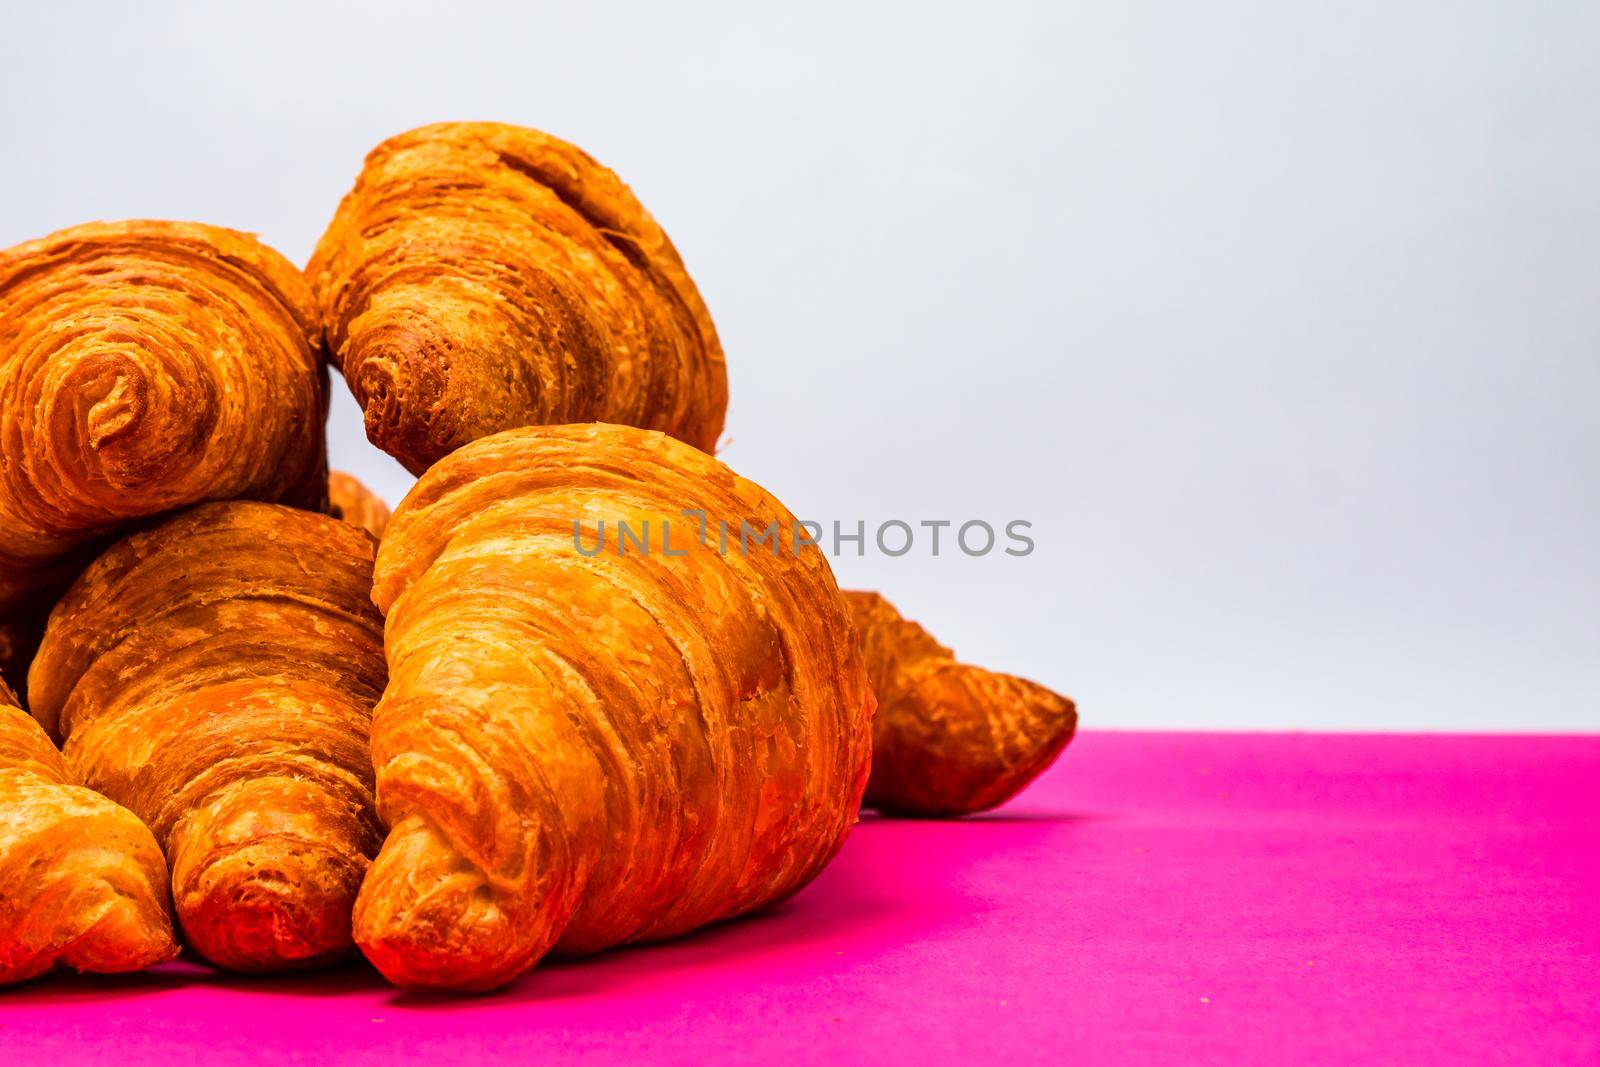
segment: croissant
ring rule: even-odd
[[[308,264],[330,350],[363,410],[369,439],[417,474],[458,447],[488,434],[525,425],[605,421],[661,430],[710,452],[722,429],[728,389],[722,351],[708,311],[668,237],[617,176],[576,147],[536,130],[491,123],[450,123],[428,126],[392,138],[373,150]]]
[[[584,954],[623,942],[668,937],[772,903],[802,888],[829,862],[854,822],[868,771],[872,699],[843,601],[821,552],[789,542],[794,520],[778,501],[707,455],[659,433],[606,425],[514,429],[468,445],[430,469],[398,508],[378,553],[373,598],[386,614],[390,683],[374,714],[372,738],[381,816],[390,831],[356,901],[355,940],[381,971],[400,986],[485,990],[511,980],[553,947]],[[784,530],[768,547],[718,549],[723,522]],[[619,555],[617,522],[627,523],[633,539]],[[654,544],[648,553],[634,548],[641,534]]]
[[[63,965],[85,972],[131,972],[174,958],[178,953],[168,913],[166,864],[149,830],[130,812],[75,782],[43,730],[20,708],[15,694],[0,681],[0,985],[22,981]]]
[[[330,472],[328,489],[331,515],[364,529],[378,539],[382,538],[390,517],[390,508],[355,477],[342,471]]]
[[[905,618],[877,592],[844,592],[860,638],[865,664],[880,707],[874,722],[873,763],[865,804],[889,812],[931,816],[964,814],[992,808],[1013,797],[1054,762],[1076,732],[1077,714],[1074,702],[1030,681],[961,663],[919,625]]]
[[[191,947],[221,966],[243,971],[267,971],[323,961],[350,951],[350,915],[357,888],[382,837],[374,812],[368,735],[370,711],[385,681],[380,619],[369,601],[374,544],[366,532],[329,517],[269,504],[232,502],[204,505],[118,543],[89,567],[53,612],[29,677],[33,713],[65,740],[64,753],[90,785],[131,809],[151,827],[170,861],[175,908]]]
[[[82,225],[0,252],[0,617],[19,607],[32,609],[69,583],[93,552],[89,543],[133,520],[207,500],[246,497],[320,508],[326,483],[322,427],[326,412],[326,372],[309,288],[293,265],[246,234],[199,224],[139,221]]]

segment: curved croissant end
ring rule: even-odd
[[[82,225],[0,252],[0,447],[8,461],[0,465],[0,612],[67,584],[86,559],[63,558],[130,521],[207,500],[243,497],[318,507],[324,490],[323,422],[326,414],[326,375],[309,288],[293,265],[246,234],[198,224],[136,221]]]
[[[363,886],[355,915],[355,940],[388,978],[402,986],[485,989],[513,979],[550,949],[581,954],[628,941],[667,937],[777,901],[808,883],[835,853],[855,819],[868,768],[872,700],[843,602],[823,554],[789,538],[796,521],[776,499],[705,454],[658,433],[607,425],[513,429],[466,446],[430,469],[396,511],[378,555],[373,598],[385,612],[391,682],[374,714],[373,743],[380,811],[390,833]],[[772,544],[719,552],[719,522],[783,530]],[[618,553],[617,521],[652,546]],[[703,539],[685,509],[704,516],[710,534]]]
[[[903,618],[889,602],[877,593],[845,591],[880,708],[874,724],[874,758],[865,804],[888,812],[932,816],[965,814],[992,808],[1013,797],[1054,762],[1076,732],[1077,712],[1072,701],[1030,681],[960,663],[919,625]]]
[[[38,724],[17,707],[15,695],[0,682],[0,985],[22,981],[63,965],[79,970],[105,973],[134,971],[175,958],[178,952],[169,916],[166,865],[150,832],[132,813],[73,781],[61,757]]]
[[[523,425],[604,421],[661,430],[710,452],[722,430],[728,392],[723,356],[710,315],[671,242],[619,178],[574,146],[532,129],[489,123],[446,123],[402,133],[374,149],[308,265],[332,353],[364,411],[369,439],[418,474],[463,443]]]
[[[88,568],[54,611],[29,677],[34,714],[65,738],[65,754],[90,784],[145,819],[167,852],[177,912],[191,946],[215,963],[238,971],[269,971],[316,963],[350,952],[350,908],[380,837],[373,802],[368,734],[370,710],[384,684],[381,621],[369,600],[374,543],[367,533],[329,517],[268,504],[234,502],[204,505],[118,543]]]
[[[365,530],[380,541],[387,526],[391,513],[387,505],[354,476],[341,471],[331,471],[329,477],[328,491],[331,515]]]

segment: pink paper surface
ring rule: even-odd
[[[0,1064],[329,1061],[641,1060],[672,1063],[1130,1062],[1600,1062],[1600,737],[1244,735],[1086,732],[1036,785],[1001,812],[951,823],[865,819],[821,880],[783,907],[666,945],[618,950],[590,960],[547,963],[502,993],[461,999],[396,993],[361,964],[310,977],[239,979],[186,962],[122,980],[58,976],[0,993]]]

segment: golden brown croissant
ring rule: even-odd
[[[872,701],[844,605],[823,554],[791,542],[794,519],[772,496],[701,452],[659,434],[614,425],[511,430],[464,447],[427,472],[397,510],[378,555],[373,598],[386,613],[391,682],[373,717],[373,755],[387,839],[362,888],[355,916],[356,941],[385,975],[402,986],[483,989],[504,983],[530,967],[551,947],[577,954],[632,940],[664,938],[771,903],[801,888],[826,865],[854,823],[868,768]],[[774,545],[718,551],[720,522],[782,528]],[[607,547],[593,556],[577,550],[575,523],[581,520],[589,548],[601,534]],[[616,554],[619,520],[632,530],[627,555]],[[641,534],[652,543],[647,555],[634,547]]]
[[[1072,701],[1030,681],[961,663],[919,625],[904,618],[878,593],[845,591],[879,707],[874,723],[873,765],[865,803],[888,812],[921,815],[957,815],[992,808],[1013,797],[1055,760],[1074,734],[1078,715]]]
[[[0,984],[19,982],[63,964],[81,971],[120,972],[137,970],[174,958],[178,952],[168,915],[167,867],[152,834],[132,813],[74,782],[61,757],[38,724],[19,708],[15,695],[0,682]]]
[[[250,972],[318,962],[350,950],[350,907],[381,834],[374,812],[368,734],[370,711],[385,681],[380,619],[369,601],[374,543],[366,532],[329,517],[268,504],[235,502],[204,505],[118,543],[89,567],[54,611],[30,674],[32,709],[41,722],[65,738],[65,754],[88,784],[130,808],[151,826],[171,862],[175,908],[191,945],[219,965]]]
[[[390,517],[390,510],[386,504],[355,477],[342,471],[331,471],[328,488],[331,514],[335,517],[364,529],[378,539],[382,538]]]
[[[246,497],[320,508],[326,483],[322,428],[326,412],[326,376],[309,289],[293,265],[246,234],[198,224],[140,221],[78,226],[0,253],[0,616],[19,606],[29,608],[70,581],[90,555],[86,543],[133,520],[207,500]]]
[[[418,474],[460,445],[500,430],[534,424],[605,421],[661,430],[710,452],[722,427],[728,391],[721,348],[707,309],[667,236],[617,176],[576,147],[536,130],[491,123],[450,123],[428,126],[390,139],[373,150],[308,265],[331,352],[362,407],[369,439]]]

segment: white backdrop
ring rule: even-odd
[[[92,218],[185,217],[249,229],[302,263],[371,144],[427,120],[485,118],[535,125],[580,143],[625,177],[673,236],[710,304],[729,356],[733,395],[725,459],[816,520],[1031,520],[1038,548],[1030,557],[845,556],[834,564],[844,584],[880,588],[970,659],[1034,676],[1079,698],[1087,725],[1515,730],[1600,728],[1600,418],[1600,142],[1595,126],[1600,8],[1584,3],[981,4],[716,6],[479,4],[436,5],[33,5],[1,15],[0,245]],[[336,379],[333,458],[397,500],[410,480],[361,439],[358,413]]]

